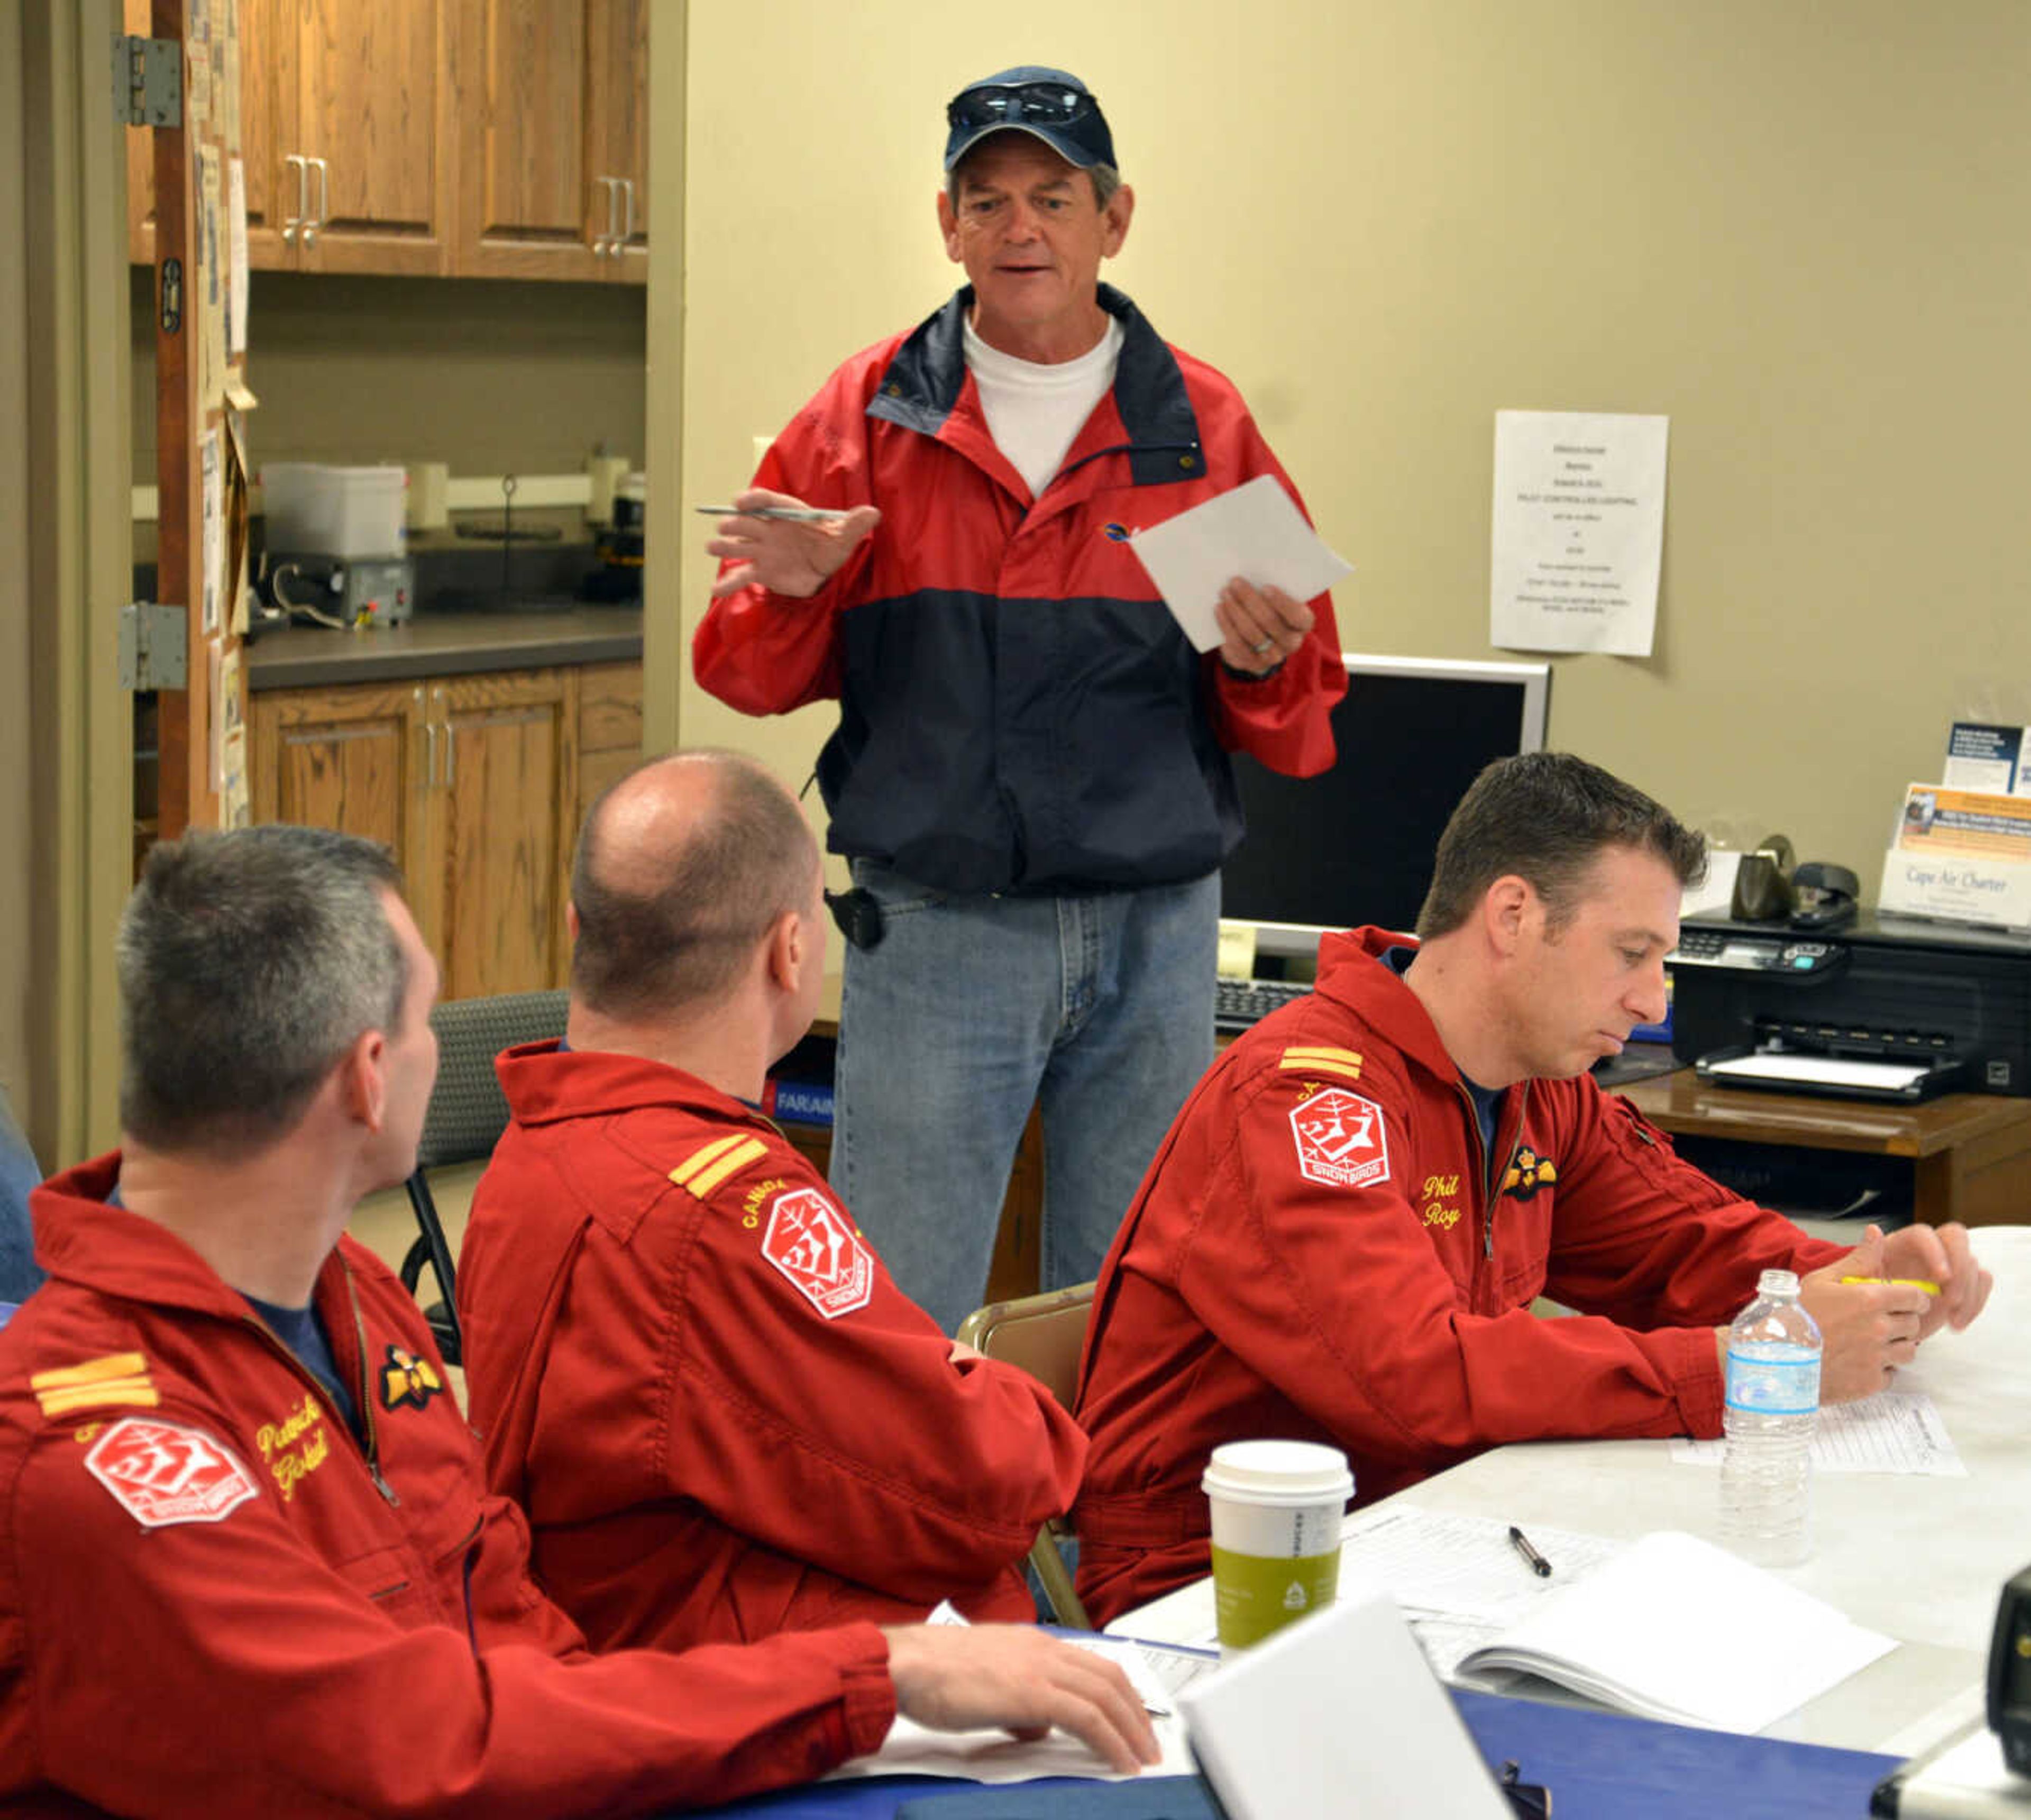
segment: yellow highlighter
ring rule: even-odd
[[[1917,1288],[1931,1296],[1937,1296],[1942,1293],[1941,1286],[1936,1282],[1921,1279],[1888,1279],[1874,1277],[1851,1275],[1843,1277],[1839,1281],[1843,1285],[1875,1283]]]

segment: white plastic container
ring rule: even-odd
[[[266,548],[278,554],[354,558],[399,556],[405,550],[404,517],[406,471],[401,465],[341,466],[310,463],[270,463],[261,470],[266,512]]]

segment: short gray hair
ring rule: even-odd
[[[124,1131],[155,1149],[232,1158],[257,1152],[294,1127],[331,1069],[362,1034],[398,1023],[408,985],[408,968],[386,912],[386,896],[401,889],[401,875],[386,848],[348,834],[281,824],[220,833],[197,831],[153,848],[121,921],[117,949],[123,1042],[121,1116]]]
[[[1124,181],[1117,168],[1105,162],[1097,162],[1083,169],[1091,180],[1097,208],[1104,211]],[[961,179],[968,159],[964,158],[945,176],[945,193],[956,209],[960,198]]]

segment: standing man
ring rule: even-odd
[[[1029,1618],[1034,1610],[1019,1569],[1042,1522],[1070,1508],[1085,1458],[1085,1437],[1035,1377],[956,1344],[898,1290],[848,1208],[756,1107],[770,1065],[804,1035],[820,995],[827,936],[819,853],[796,802],[762,766],[736,753],[693,751],[650,762],[610,788],[587,816],[572,877],[572,986],[566,1039],[512,1049],[496,1064],[512,1117],[475,1194],[457,1276],[471,1415],[483,1437],[490,1484],[528,1511],[537,1577],[598,1648],[747,1640],[859,1618],[911,1622],[948,1599],[967,1617]]]
[[[1031,1629],[848,1626],[737,1647],[598,1656],[531,1581],[520,1516],[483,1489],[477,1453],[419,1309],[389,1270],[343,1233],[359,1197],[410,1172],[437,1062],[428,1012],[438,978],[382,848],[337,833],[267,826],[158,845],[121,924],[123,1147],[35,1190],[36,1240],[50,1277],[0,1333],[0,1803],[10,1811],[156,1816],[562,1815],[663,1812],[807,1779],[879,1744],[899,1710],[933,1725],[1066,1724],[1124,1769],[1153,1744],[1125,1680]]]
[[[1703,844],[1649,797],[1577,757],[1543,752],[1496,762],[1472,785],[1441,836],[1416,942],[1370,927],[1325,938],[1317,991],[1266,1018],[1231,1046],[1180,1113],[1101,1274],[1076,1406],[1094,1444],[1075,1520],[1083,1602],[1100,1622],[1208,1572],[1207,1504],[1198,1481],[1212,1447],[1263,1434],[1325,1441],[1348,1453],[1362,1502],[1383,1497],[1486,1447],[1551,1438],[1720,1434],[1727,1322],[1753,1297],[1761,1270],[1794,1270],[1825,1340],[1821,1394],[1829,1403],[1874,1393],[1937,1328],[1972,1321],[1991,1287],[1960,1226],[1910,1226],[1851,1248],[1809,1238],[1780,1215],[1746,1203],[1683,1162],[1623,1098],[1602,1093],[1586,1071],[1665,1009],[1663,958],[1677,943],[1679,893],[1704,867]],[[1530,1305],[1541,1293],[1579,1312],[1541,1320]]]
[[[949,103],[940,229],[969,283],[927,321],[848,360],[781,435],[708,550],[726,562],[693,649],[702,685],[745,712],[773,713],[837,696],[841,720],[818,763],[834,849],[852,859],[833,1179],[873,1230],[901,1286],[949,1330],[981,1299],[1012,1155],[1033,1102],[1042,1108],[1045,1169],[1043,1277],[1048,1286],[1090,1279],[1165,1126],[1211,1057],[1220,863],[1243,834],[1228,751],[1302,776],[1332,763],[1329,710],[1345,688],[1329,598],[1306,603],[1235,580],[1220,599],[1220,650],[1200,658],[1158,599],[1126,539],[1260,474],[1287,479],[1234,389],[1218,372],[1166,345],[1127,297],[1097,282],[1101,262],[1120,250],[1134,211],[1097,100],[1074,76],[1025,66],[973,84]],[[825,524],[767,517],[756,508],[835,508]]]

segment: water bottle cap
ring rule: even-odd
[[[1773,1269],[1763,1270],[1759,1279],[1759,1294],[1765,1296],[1798,1296],[1800,1292],[1799,1277],[1792,1271]]]

